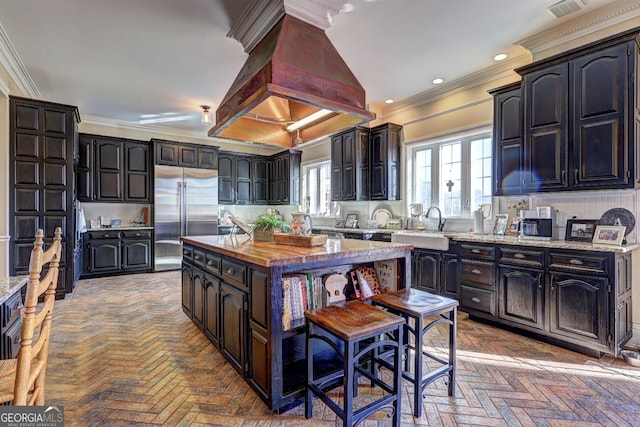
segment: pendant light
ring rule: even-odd
[[[212,122],[211,114],[209,110],[210,110],[210,106],[204,105],[200,105],[203,110],[201,116],[201,123],[204,124],[211,124]]]

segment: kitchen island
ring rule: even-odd
[[[397,287],[402,289],[411,283],[411,245],[346,239],[328,239],[325,245],[314,247],[303,247],[254,241],[246,236],[213,236],[183,237],[182,292],[182,309],[221,352],[272,411],[283,411],[303,401],[306,378],[304,319],[289,327],[283,325],[283,313],[288,308],[283,298],[283,282],[295,275],[304,275],[321,279],[336,273],[345,274],[359,266],[372,266],[377,261],[396,261]],[[326,347],[317,349],[316,358],[321,361],[319,370],[325,372],[337,368],[341,361]]]

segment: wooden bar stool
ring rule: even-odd
[[[393,426],[399,426],[401,415],[401,359],[403,326],[405,319],[360,301],[355,300],[305,312],[306,325],[307,388],[306,392],[305,415],[307,419],[312,418],[312,400],[314,395],[318,397],[335,413],[343,420],[343,426],[352,426],[377,411],[386,407],[393,407]],[[318,369],[314,370],[314,358],[313,343],[316,339],[323,341],[336,351],[343,361],[343,370],[319,373]],[[354,411],[354,398],[357,394],[356,375],[363,375],[386,392],[382,397]],[[389,354],[393,379],[391,385],[376,376],[371,359],[379,349],[385,349]],[[325,392],[338,385],[341,379],[344,387],[344,400],[342,409]],[[398,340],[378,339],[388,334],[395,336]]]
[[[386,309],[392,313],[400,315],[406,319],[405,328],[407,332],[405,350],[407,357],[402,376],[414,384],[414,417],[421,417],[422,411],[422,394],[425,387],[440,377],[448,375],[448,396],[455,396],[456,362],[456,320],[458,301],[412,288],[408,288],[400,291],[376,295],[371,298],[372,304]],[[447,360],[430,351],[426,351],[423,346],[425,336],[432,328],[441,323],[449,324],[449,356]],[[427,357],[442,364],[442,366],[425,374],[423,372],[423,357]],[[408,350],[414,350],[414,369],[412,374],[410,371]],[[384,354],[375,361],[385,366],[392,366]],[[408,339],[411,334],[414,338],[414,344],[410,343]],[[436,317],[429,323],[425,324],[426,320]],[[413,319],[413,328],[408,320]]]

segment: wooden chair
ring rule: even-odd
[[[52,314],[55,298],[55,292],[58,281],[59,266],[61,255],[61,227],[56,227],[53,242],[47,250],[43,251],[44,234],[42,229],[37,230],[34,247],[31,253],[29,268],[29,278],[22,315],[21,340],[17,359],[0,360],[0,402],[10,402],[14,406],[37,405],[44,405],[45,378],[52,321]],[[42,267],[49,264],[48,271],[41,281]],[[44,293],[44,301],[38,308],[38,299]]]

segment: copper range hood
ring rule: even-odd
[[[344,129],[373,120],[376,115],[365,109],[365,91],[331,43],[323,30],[290,15],[286,14],[253,49],[234,82],[216,111],[216,125],[209,130],[208,136],[287,147],[324,137]],[[321,118],[293,129],[289,126],[321,110],[325,115]]]

